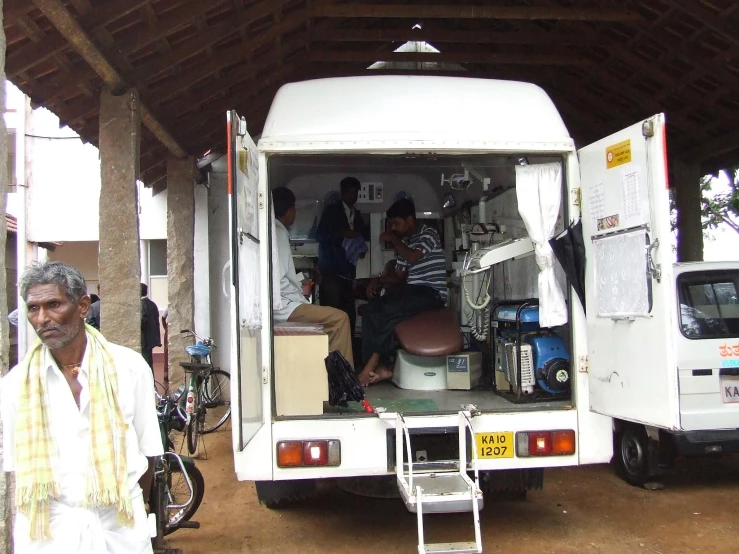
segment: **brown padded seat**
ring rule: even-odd
[[[435,356],[443,356],[456,353],[462,350],[463,344],[463,338],[460,328],[459,322],[455,313],[448,309],[422,312],[398,324],[395,328],[395,336],[400,346],[407,352],[413,355],[430,357]]]

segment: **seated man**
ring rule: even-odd
[[[360,382],[365,385],[392,378],[392,371],[388,363],[388,356],[395,348],[394,331],[397,324],[421,312],[443,308],[447,299],[446,266],[440,238],[436,230],[426,225],[418,223],[415,216],[415,205],[408,199],[400,199],[387,210],[387,217],[390,221],[391,230],[380,235],[380,241],[392,243],[396,256],[395,268],[372,280],[368,286],[367,295],[370,300],[362,317],[362,362],[365,366],[359,376]],[[377,296],[380,288],[388,289],[383,296]]]
[[[291,252],[288,229],[294,222],[296,215],[295,196],[288,188],[280,187],[272,191],[276,230],[275,243],[279,260],[279,267],[273,269],[279,272],[281,295],[281,307],[273,309],[273,318],[275,322],[293,322],[321,324],[328,335],[330,351],[338,350],[351,366],[354,367],[349,318],[346,313],[334,308],[310,304],[303,294],[301,284],[297,277]]]

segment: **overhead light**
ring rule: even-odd
[[[517,165],[525,166],[529,165],[528,159],[525,157],[521,157],[517,159]]]
[[[456,206],[456,201],[451,193],[448,193],[444,195],[443,199],[443,203],[442,205],[443,209],[448,209]]]

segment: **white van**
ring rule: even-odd
[[[672,267],[664,115],[655,116],[578,151],[552,101],[542,89],[528,83],[430,76],[374,76],[317,80],[284,85],[274,99],[257,148],[236,112],[228,113],[231,260],[233,445],[237,478],[256,482],[260,500],[273,508],[307,493],[318,479],[396,476],[399,493],[409,510],[418,513],[419,552],[481,552],[478,512],[486,492],[541,488],[545,468],[609,462],[614,454],[614,432],[632,483],[649,475],[651,444],[669,433],[693,444],[691,432],[712,445],[734,440],[739,418],[735,396],[719,392],[733,386],[739,351],[725,333],[691,336],[678,312],[675,285],[693,295],[690,266]],[[318,252],[312,231],[327,196],[349,174],[363,182],[357,207],[367,216],[369,254],[357,267],[359,278],[378,274],[393,254],[377,240],[385,225],[385,212],[397,197],[413,198],[419,219],[442,233],[450,276],[450,310],[456,317],[463,342],[456,351],[443,353],[401,342],[394,380],[366,388],[371,414],[354,402],[347,407],[329,405],[325,359],[328,341],[320,328],[272,324],[271,188],[287,185],[297,196],[298,220],[291,231],[296,267],[310,269]],[[474,541],[433,546],[423,544],[423,512],[471,511],[476,524]],[[583,280],[562,269],[547,244],[580,221],[586,262]],[[688,306],[722,324],[727,323],[725,305],[691,297]],[[722,266],[703,288],[725,287],[736,301],[736,269]],[[587,317],[573,277],[584,294]]]

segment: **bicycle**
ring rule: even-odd
[[[180,366],[189,374],[187,391],[184,400],[184,409],[186,420],[185,430],[188,452],[193,455],[197,448],[197,443],[200,436],[217,430],[229,419],[231,410],[229,397],[230,393],[230,374],[222,369],[214,367],[211,360],[212,349],[216,347],[213,339],[201,337],[191,330],[183,329],[180,334],[191,334],[196,341],[194,345],[188,345],[185,349],[190,357],[190,362],[180,362]]]
[[[152,545],[155,553],[174,554],[182,552],[178,549],[168,549],[163,538],[181,528],[199,528],[200,524],[191,520],[203,500],[205,484],[203,476],[195,465],[195,461],[191,458],[177,455],[174,445],[168,434],[173,430],[181,431],[184,427],[183,420],[178,413],[179,396],[166,394],[159,397],[157,409],[160,431],[165,454],[157,459],[154,472],[154,481],[150,497],[150,509],[156,519],[156,535],[152,539]]]

